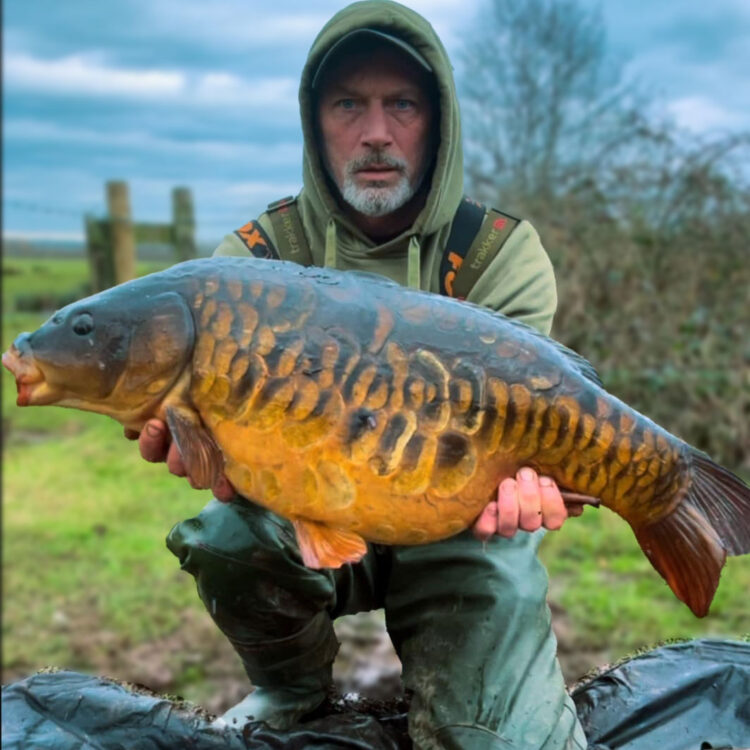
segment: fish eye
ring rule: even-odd
[[[92,332],[94,328],[94,324],[92,316],[88,313],[81,313],[72,321],[72,326],[74,333],[81,336],[85,336]]]

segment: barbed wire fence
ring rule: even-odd
[[[37,213],[80,218],[87,214],[95,213],[102,208],[97,205],[91,204],[77,208],[72,208],[61,206],[51,206],[35,201],[22,199],[6,198],[3,201],[5,207],[13,208],[31,213]],[[226,231],[232,231],[236,223],[238,227],[249,219],[254,212],[249,208],[238,208],[237,210],[220,213],[213,213],[209,215],[201,215],[201,224],[205,226],[221,226],[226,227]]]
[[[7,198],[2,202],[8,207],[27,212],[66,216],[80,218],[85,214],[93,210],[92,208],[79,208],[75,209],[66,207],[45,205],[34,201]]]

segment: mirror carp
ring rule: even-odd
[[[629,522],[644,552],[675,593],[698,616],[706,615],[727,556],[750,551],[750,486],[604,390],[592,366],[582,357],[529,327],[490,310],[434,294],[406,289],[382,277],[251,258],[217,258],[191,261],[118,286],[62,308],[35,332],[21,334],[1,359],[17,380],[18,405],[58,405],[107,414],[134,431],[154,416],[167,421],[194,485],[208,489],[223,471],[240,493],[292,521],[304,562],[311,567],[335,567],[362,559],[368,541],[387,544],[420,544],[449,537],[470,526],[503,480],[525,464],[553,478],[562,489],[594,497]]]

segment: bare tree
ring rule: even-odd
[[[593,360],[610,389],[692,443],[732,465],[750,471],[750,323],[748,246],[750,242],[750,133],[696,135],[682,131],[659,113],[659,100],[650,98],[638,84],[624,80],[621,68],[609,59],[601,14],[578,0],[485,0],[486,5],[464,46],[460,84],[464,114],[469,189],[473,195],[504,210],[534,221],[557,271],[559,302],[554,333],[564,342]]]
[[[608,59],[602,20],[599,9],[586,9],[576,0],[488,0],[462,53],[462,102],[465,112],[468,178],[473,191],[488,200],[514,210],[533,211],[546,205],[556,195],[568,193],[578,185],[599,181],[600,173],[644,135],[645,127],[641,113],[645,100],[632,84],[624,82],[619,68]]]

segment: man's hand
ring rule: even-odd
[[[172,440],[167,426],[162,420],[152,419],[146,423],[140,433],[130,430],[125,430],[125,437],[132,440],[138,439],[139,449],[142,457],[149,462],[162,462],[166,461],[167,467],[172,474],[181,477],[187,477],[192,486],[192,482],[183,462],[176,444]],[[226,476],[222,475],[221,479],[212,488],[213,493],[218,500],[229,502],[235,497],[236,492]]]
[[[514,478],[507,478],[499,486],[496,500],[491,501],[484,509],[472,527],[472,531],[479,540],[486,541],[495,534],[508,538],[513,537],[518,530],[533,532],[543,527],[550,530],[559,529],[568,516],[579,516],[583,511],[583,503],[590,499],[571,502],[567,504],[556,483],[550,477],[540,476],[530,467],[522,467]]]

